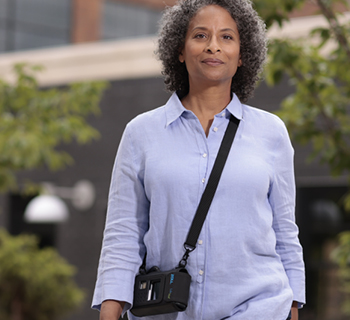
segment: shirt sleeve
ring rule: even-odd
[[[128,125],[124,133],[119,146],[113,169],[109,193],[107,215],[95,289],[93,298],[92,307],[99,310],[103,301],[108,300],[126,301],[123,314],[132,306],[133,296],[134,279],[142,262],[145,252],[145,248],[143,242],[143,237],[148,228],[148,222],[149,202],[145,194],[144,190],[142,174],[142,160],[140,154],[140,148],[135,145],[135,141],[132,137],[133,130]]]
[[[293,300],[299,302],[300,308],[305,302],[305,273],[302,249],[298,237],[299,230],[295,222],[295,190],[294,167],[293,163],[294,151],[289,138],[287,130],[282,123],[279,141],[273,151],[275,155],[274,166],[274,173],[269,195],[269,199],[273,212],[273,226],[276,236],[276,251],[280,256],[294,295]]]

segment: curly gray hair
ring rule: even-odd
[[[189,90],[189,84],[188,73],[185,65],[179,61],[179,53],[183,49],[189,24],[191,20],[201,8],[210,5],[217,5],[227,10],[235,21],[237,25],[240,37],[240,52],[243,65],[239,67],[232,80],[231,89],[243,103],[251,97],[262,72],[263,66],[266,59],[267,47],[266,27],[264,23],[253,8],[251,0],[180,0],[172,7],[166,8],[161,21],[158,39],[158,46],[156,53],[163,65],[163,70],[164,80],[167,89],[171,92],[177,91],[181,97],[186,95]]]

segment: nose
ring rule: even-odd
[[[214,53],[222,51],[221,50],[220,46],[219,44],[216,38],[217,37],[212,37],[208,42],[207,49],[206,47],[206,52]]]

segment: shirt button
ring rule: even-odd
[[[218,130],[217,126],[216,128],[215,126],[213,129],[214,132],[217,132]]]
[[[201,241],[200,239],[198,242],[199,245],[202,245],[203,243],[202,239]]]
[[[207,154],[205,152],[202,156],[204,157],[202,158],[206,158],[207,156]]]
[[[205,184],[205,178],[204,178],[201,180],[203,184],[204,182]]]
[[[223,117],[225,117],[225,112],[224,112],[220,115]]]
[[[201,270],[199,271],[199,275],[203,275],[205,273],[203,272],[205,271]]]

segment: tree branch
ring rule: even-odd
[[[340,45],[344,49],[346,53],[350,60],[350,46],[348,41],[342,30],[341,25],[340,25],[336,15],[331,7],[326,4],[324,0],[316,0],[318,5],[320,8],[323,14],[326,18],[330,25],[331,30],[333,31]]]

